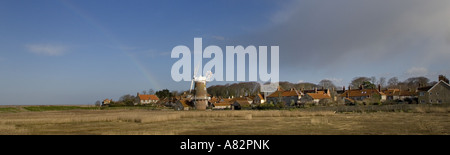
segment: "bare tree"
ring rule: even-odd
[[[398,85],[399,81],[397,77],[393,77],[389,79],[388,82],[388,86],[392,88],[392,87],[396,87]]]
[[[98,99],[95,103],[95,106],[101,106],[101,103]]]
[[[148,94],[154,95],[155,93],[156,92],[152,89],[149,89]]]
[[[386,85],[386,78],[384,77],[380,77],[378,82],[379,86],[380,84],[382,88],[383,87]]]
[[[336,87],[331,80],[325,79],[324,79],[320,81],[318,85],[323,87],[327,89],[329,89],[336,88]]]
[[[372,75],[370,83],[371,82],[373,84],[377,83],[376,82],[376,78],[377,77],[373,76]]]

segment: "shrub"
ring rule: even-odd
[[[270,103],[266,103],[268,104],[261,104],[256,107],[256,109],[261,110],[276,109],[274,104]]]

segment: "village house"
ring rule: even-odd
[[[184,110],[190,110],[192,106],[193,107],[194,107],[190,101],[191,100],[185,99],[179,99],[181,100],[177,100],[174,106],[173,106],[175,110],[179,111]]]
[[[306,93],[304,93],[304,95],[300,100],[301,103],[312,103],[317,104],[322,100],[326,100],[331,101],[331,97],[330,90],[328,89],[317,90],[317,88],[316,87],[314,92]]]
[[[395,100],[401,100],[412,99],[416,97],[417,96],[415,91],[408,90],[392,89],[388,89],[383,91],[383,92],[386,96],[386,100],[390,101]]]
[[[239,110],[243,108],[244,107],[250,107],[251,105],[251,104],[248,98],[246,97],[242,98],[235,98],[228,102],[232,104],[231,105],[232,110]]]
[[[218,98],[213,96],[213,98],[212,96],[209,100],[208,98],[208,107],[212,107],[214,103],[217,103],[221,100]]]
[[[419,103],[442,104],[443,103],[450,103],[450,88],[449,81],[445,76],[441,75],[439,75],[438,83],[432,86],[418,88],[419,94],[418,99]]]
[[[110,104],[112,101],[112,99],[105,99],[105,101],[104,99],[101,105],[101,106],[105,106],[110,105]]]
[[[273,104],[285,104],[285,106],[292,106],[300,104],[300,99],[302,95],[302,92],[297,91],[296,89],[292,88],[291,89],[286,91],[284,90],[280,87],[278,87],[277,91],[271,94],[266,97],[266,103]]]
[[[364,89],[362,86],[358,89],[351,89],[350,85],[349,88],[349,89],[339,96],[344,100],[347,98],[348,98],[355,101],[362,101],[366,99],[371,99],[371,98],[376,96],[379,97],[380,101],[384,101],[386,100],[386,96],[381,90],[380,86],[379,85],[378,89]]]
[[[212,103],[212,109],[220,110],[227,109],[231,109],[231,106],[232,102],[231,104],[232,99],[219,99],[221,100],[216,101],[218,102]]]
[[[142,94],[137,93],[137,95],[139,99],[139,103],[142,105],[146,104],[155,103],[159,101],[159,99],[156,95]]]
[[[265,99],[263,94],[259,93],[253,98],[253,104],[256,105],[264,104],[265,103]]]

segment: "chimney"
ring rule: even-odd
[[[345,86],[343,86],[342,89],[343,92],[345,92]]]
[[[348,89],[349,90],[351,90],[351,86],[349,84]]]
[[[378,91],[381,92],[381,86],[382,85],[378,84]]]
[[[140,94],[138,93],[140,92],[137,92],[137,96],[138,98]]]
[[[443,81],[447,83],[448,85],[449,81],[444,75],[439,75],[438,79],[438,83],[439,81]]]

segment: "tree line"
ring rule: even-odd
[[[387,79],[384,77],[377,78],[373,76],[371,77],[357,77],[353,78],[349,85],[352,89],[356,89],[362,86],[363,87],[369,89],[371,88],[376,89],[380,85],[382,89],[390,89],[394,88],[404,90],[414,90],[420,87],[431,86],[438,82],[434,81],[431,81],[427,78],[422,76],[416,77],[411,77],[403,81],[399,81],[397,77],[393,77],[389,79]],[[239,82],[241,83],[236,83],[221,85],[217,85],[209,86],[207,89],[208,94],[217,97],[227,98],[231,97],[252,96],[257,95],[260,91],[260,84],[256,82]],[[285,90],[292,88],[299,90],[305,89],[306,90],[311,90],[315,88],[322,89],[320,88],[329,89],[336,89],[334,90],[342,89],[342,87],[338,88],[331,80],[327,79],[323,79],[317,84],[306,82],[293,83],[285,81],[279,83],[280,87]],[[143,90],[140,94],[152,94],[156,95],[159,99],[173,99],[173,98],[188,92],[187,90],[181,92],[175,91],[171,91],[167,89],[159,90],[155,92],[152,88],[148,90]],[[114,104],[121,105],[133,105],[139,102],[138,96],[127,94],[120,97],[119,100],[114,102]],[[347,90],[349,86],[345,86]],[[99,104],[99,100],[95,104]]]

